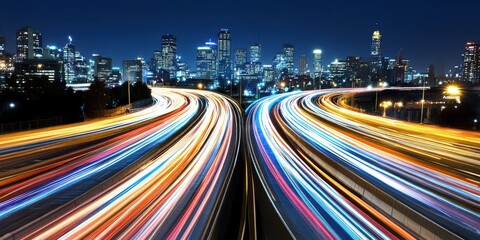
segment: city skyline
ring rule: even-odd
[[[461,63],[461,56],[465,42],[479,40],[478,34],[471,30],[480,19],[473,13],[473,7],[480,4],[475,2],[467,6],[461,3],[451,3],[435,4],[430,1],[420,3],[409,9],[411,1],[405,1],[405,6],[396,6],[394,11],[384,11],[394,6],[387,3],[376,2],[372,4],[347,3],[353,7],[344,10],[346,14],[335,14],[327,10],[339,8],[341,4],[331,3],[299,2],[295,5],[282,8],[282,1],[268,7],[263,2],[248,8],[249,2],[236,3],[231,6],[220,2],[207,1],[201,3],[169,3],[169,11],[159,11],[158,15],[150,14],[155,7],[164,6],[159,3],[137,3],[142,7],[120,4],[113,6],[103,3],[96,5],[96,9],[102,17],[97,21],[67,18],[59,29],[55,17],[49,18],[42,17],[34,10],[48,7],[51,3],[31,3],[23,9],[29,15],[13,22],[6,19],[14,19],[14,11],[1,15],[0,34],[6,37],[6,50],[15,54],[15,31],[25,25],[31,26],[43,34],[43,45],[52,44],[63,47],[68,41],[68,36],[72,36],[74,45],[85,57],[95,53],[112,58],[114,66],[121,66],[122,60],[135,58],[138,54],[146,59],[152,58],[153,51],[161,49],[161,35],[172,34],[177,37],[178,54],[182,56],[192,70],[195,66],[196,49],[210,39],[215,39],[219,29],[227,28],[231,31],[232,51],[239,48],[248,48],[256,42],[262,45],[262,64],[270,64],[276,53],[282,51],[283,44],[292,43],[295,47],[295,68],[298,68],[298,56],[307,54],[310,70],[312,70],[312,50],[323,49],[323,63],[327,64],[336,59],[342,59],[355,55],[368,58],[370,54],[371,36],[377,22],[381,31],[383,55],[393,57],[402,49],[403,56],[412,61],[412,65],[419,71],[425,71],[430,64],[438,66],[436,71],[446,71]],[[200,17],[194,14],[194,9],[222,9],[220,14],[205,14]],[[462,10],[463,14],[455,18],[449,17],[434,17],[456,10]],[[75,6],[73,10],[77,15],[85,12],[89,1],[85,1],[82,5]],[[126,8],[131,8],[131,17],[123,18]],[[56,11],[59,20],[65,13]],[[242,14],[234,10],[249,9]],[[6,3],[6,8],[15,6],[11,3]],[[407,17],[400,18],[404,9]],[[313,6],[307,9],[296,5]],[[62,10],[56,4],[53,10]],[[112,9],[117,9],[116,14],[111,13]],[[304,10],[298,13],[297,8]]]

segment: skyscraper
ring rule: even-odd
[[[304,75],[306,74],[308,69],[307,70],[308,66],[307,63],[307,59],[306,55],[300,55],[299,60],[299,69],[298,67],[299,73],[300,75]]]
[[[255,63],[256,62],[261,62],[261,44],[257,43],[254,43],[254,44],[250,46],[250,61]]]
[[[153,58],[155,69],[153,69],[157,72],[159,72],[162,68],[163,70],[163,62],[162,51],[160,50],[155,50],[153,54]]]
[[[247,50],[245,49],[236,49],[234,52],[234,60],[235,70],[243,70],[245,69],[245,65],[247,62]]]
[[[123,72],[122,76],[124,81],[129,81],[131,84],[137,81],[142,81],[143,75],[143,65],[141,57],[136,59],[126,60],[123,61]]]
[[[0,56],[5,56],[5,47],[6,43],[5,41],[5,37],[4,37],[0,35]]]
[[[463,56],[463,75],[462,77],[463,81],[466,81],[474,83],[480,83],[480,45],[479,43],[471,42],[467,42]]]
[[[163,62],[162,67],[163,69],[168,71],[170,75],[171,79],[176,77],[177,63],[176,65],[177,53],[177,49],[176,38],[174,35],[168,34],[162,36],[162,54]]]
[[[284,44],[283,48],[284,52],[286,67],[288,71],[288,74],[294,74],[294,46],[291,44],[287,44],[289,43],[285,44]]]
[[[313,74],[314,78],[317,78],[321,76],[322,72],[322,50],[318,49],[314,49],[316,50],[313,50]]]
[[[41,58],[43,50],[42,47],[42,35],[40,32],[36,31],[31,27],[24,27],[16,31],[17,53],[18,58],[23,59]]]
[[[216,45],[215,43],[210,41],[205,43],[205,46],[199,47],[197,49],[196,67],[197,75],[198,78],[211,79],[215,79],[216,77]]]
[[[93,77],[97,77],[98,79],[106,81],[109,77],[112,71],[112,59],[110,58],[103,57],[97,54],[93,54],[93,60],[91,64],[91,70],[92,68],[91,74]]]
[[[377,80],[381,77],[380,75],[382,72],[382,60],[381,39],[382,37],[379,30],[378,29],[373,32],[372,38],[371,53],[371,73],[373,78]]]
[[[75,82],[80,83],[84,83],[88,81],[88,73],[89,69],[88,62],[84,56],[83,57],[79,51],[76,51],[75,54]]]
[[[68,84],[72,84],[75,80],[75,47],[72,43],[72,39],[69,35],[69,42],[67,43],[63,49],[63,71],[64,77],[63,75],[64,81]]]
[[[231,37],[230,33],[228,29],[221,29],[219,33],[218,34],[218,42],[217,59],[218,69],[217,67],[218,75],[219,77],[224,79],[227,80],[231,80],[232,75],[231,62]]]

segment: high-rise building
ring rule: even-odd
[[[110,58],[103,57],[97,54],[93,54],[92,57],[93,58],[91,62],[91,70],[90,76],[92,76],[104,81],[108,80],[109,76],[111,75],[112,69],[112,59]]]
[[[6,44],[5,37],[4,37],[0,35],[0,57],[3,56],[5,56],[5,46]]]
[[[299,72],[297,72],[301,75],[306,75],[308,70],[307,59],[306,55],[300,55],[299,60],[299,69],[298,67]]]
[[[208,79],[215,79],[216,77],[216,45],[215,43],[210,41],[205,43],[205,46],[198,47],[197,49],[196,68],[197,74],[197,78]]]
[[[266,82],[274,82],[275,80],[275,70],[273,66],[271,65],[263,65],[263,81]]]
[[[285,54],[283,53],[276,53],[275,57],[273,60],[273,66],[275,70],[275,75],[276,77],[280,77],[281,76],[283,71],[288,71],[286,67]]]
[[[217,62],[217,66],[218,64],[217,73],[219,77],[219,78],[223,78],[225,80],[231,80],[232,75],[231,56],[231,38],[230,31],[227,29],[221,29],[219,33],[218,34],[218,39]]]
[[[18,91],[24,91],[27,82],[40,77],[46,77],[49,81],[54,82],[61,82],[61,73],[60,75],[61,64],[57,60],[43,59],[24,59],[23,61],[15,62],[14,65],[15,70],[14,71],[17,78],[17,86],[15,86]]]
[[[162,36],[162,56],[163,62],[162,67],[163,69],[168,71],[170,75],[171,78],[175,78],[176,76],[177,65],[176,61],[177,57],[177,48],[176,39],[175,35],[167,34]]]
[[[142,81],[143,77],[143,65],[142,60],[137,58],[137,59],[128,60],[124,60],[123,63],[123,72],[122,76],[124,81],[129,81],[133,83],[137,81]]]
[[[370,61],[371,65],[371,73],[373,78],[377,78],[377,79],[381,77],[382,69],[382,58],[381,41],[382,35],[381,35],[379,30],[378,29],[373,32],[372,38],[371,53],[371,57]]]
[[[42,42],[42,35],[40,32],[36,31],[31,27],[24,27],[16,31],[17,55],[18,58],[23,59],[41,58],[43,53]]]
[[[335,61],[331,63],[329,68],[330,72],[330,79],[333,80],[340,80],[344,78],[345,78],[347,71],[347,65],[346,61],[336,59]]]
[[[63,49],[63,72],[64,76],[63,77],[64,81],[68,84],[74,83],[75,79],[75,47],[72,43],[72,41],[71,37],[69,37],[69,41],[65,46]]]
[[[43,57],[41,58],[48,59],[56,60],[62,62],[63,62],[63,49],[59,48],[55,47],[57,46],[52,46],[48,45],[47,46],[43,51]]]
[[[314,78],[318,78],[321,76],[322,72],[322,50],[318,49],[314,49],[316,50],[313,50],[313,74]]]
[[[87,59],[83,56],[81,55],[79,51],[76,51],[75,54],[75,82],[78,83],[86,83],[88,80],[89,68]]]
[[[257,43],[255,43],[250,46],[250,62],[261,62],[261,44]]]
[[[472,83],[476,83],[476,84],[480,83],[480,45],[479,43],[471,42],[467,42],[463,56],[463,75],[462,77],[463,81],[467,81]]]
[[[245,49],[236,49],[234,52],[234,60],[235,70],[245,70],[245,66],[247,62],[247,50]]]
[[[154,69],[151,70],[156,70],[154,71],[159,72],[162,68],[163,70],[163,62],[162,51],[160,50],[155,50],[153,54],[153,61]]]
[[[294,46],[291,44],[287,44],[289,43],[285,44],[284,45],[283,47],[285,60],[287,71],[288,69],[288,74],[294,74]]]

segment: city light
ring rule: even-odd
[[[13,109],[14,107],[15,109],[16,104],[15,106],[15,102],[14,104],[13,102],[9,104],[9,107]]]
[[[386,109],[392,106],[392,102],[390,101],[384,101],[380,103],[380,108],[381,106],[384,110],[383,111],[383,117],[386,117]]]
[[[460,96],[461,94],[459,87],[454,85],[449,85],[446,90],[446,94],[450,96]]]

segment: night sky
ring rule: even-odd
[[[229,28],[232,36],[232,55],[235,48],[247,48],[254,42],[262,43],[262,63],[271,64],[274,54],[282,50],[283,43],[293,43],[295,47],[295,64],[297,68],[299,54],[307,54],[311,63],[311,51],[316,48],[324,50],[324,65],[337,58],[343,59],[350,55],[369,56],[372,32],[378,22],[383,36],[382,45],[384,56],[394,57],[402,47],[404,58],[410,59],[413,67],[419,71],[424,71],[431,64],[435,64],[438,71],[447,70],[460,63],[465,41],[480,41],[480,0],[428,0],[380,1],[376,0],[362,1],[357,0],[347,1],[286,1],[282,0],[276,1],[245,0],[241,1],[192,1],[178,0],[162,1],[126,0],[108,1],[96,0],[72,1],[58,0],[32,1],[3,0],[0,17],[0,34],[7,37],[7,51],[15,53],[15,30],[27,24],[42,32],[45,45],[65,46],[69,34],[73,37],[74,45],[85,57],[90,57],[92,53],[98,53],[106,57],[112,57],[115,66],[120,66],[123,59],[131,59],[139,55],[148,60],[152,55],[153,51],[161,48],[161,35],[169,33],[176,35],[178,52],[188,64],[191,70],[195,70],[195,61],[196,47],[202,44],[210,38],[216,40],[216,35],[220,28]]]

